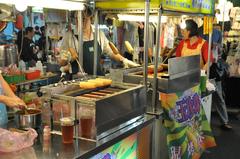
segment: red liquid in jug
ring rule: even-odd
[[[93,137],[92,136],[92,130],[93,118],[91,117],[82,117],[80,120],[81,127],[82,137],[89,138]]]

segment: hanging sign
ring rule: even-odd
[[[105,10],[110,9],[110,10],[117,9],[144,9],[145,7],[145,0],[110,0],[106,1],[96,1],[96,8],[101,9],[107,9]],[[159,8],[160,4],[160,0],[150,0],[150,8]]]
[[[215,146],[215,141],[212,135],[210,126],[201,103],[200,93],[199,85],[192,88],[182,92],[174,93],[170,94],[160,93],[161,101],[164,112],[164,126],[167,131],[167,141],[169,156],[170,159],[199,159],[203,151],[207,148]]]
[[[208,14],[213,14],[214,12],[214,1],[212,0],[161,0],[162,2],[163,9],[168,10],[184,12],[191,13]]]

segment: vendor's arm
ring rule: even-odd
[[[176,52],[176,57],[181,57],[181,54],[184,43],[184,40],[182,40],[177,47]]]
[[[0,95],[0,102],[4,103],[5,104],[10,107],[26,106],[26,104],[19,98],[15,95],[11,89],[8,84],[3,78],[1,74],[0,75],[0,80],[2,88],[3,89],[4,95]]]
[[[108,54],[110,57],[112,59],[116,61],[121,61],[121,63],[124,59],[124,57],[122,55],[118,54],[114,54],[111,48],[110,48],[108,39],[106,37],[103,32],[100,32],[100,39],[99,41],[103,50],[102,50],[103,52]]]
[[[104,53],[107,53],[110,57],[112,59],[116,61],[124,62],[123,63],[125,67],[135,67],[140,65],[138,64],[133,62],[125,58],[120,54],[114,54],[110,46],[109,47],[109,42],[107,38],[106,37],[103,32],[100,32],[100,43],[102,47]]]

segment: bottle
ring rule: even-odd
[[[43,133],[43,140],[46,141],[50,140],[51,132],[50,127],[48,126],[44,126]]]
[[[37,61],[36,65],[36,69],[39,70],[40,70],[41,74],[42,77],[43,73],[43,66],[41,62],[42,61]]]
[[[19,63],[19,69],[24,72],[25,70],[26,72],[26,65],[24,61],[22,60],[20,60]]]

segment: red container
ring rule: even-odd
[[[27,72],[25,73],[27,81],[28,80],[33,80],[39,78],[40,78],[40,73],[42,73],[38,70],[34,70],[36,71]]]

